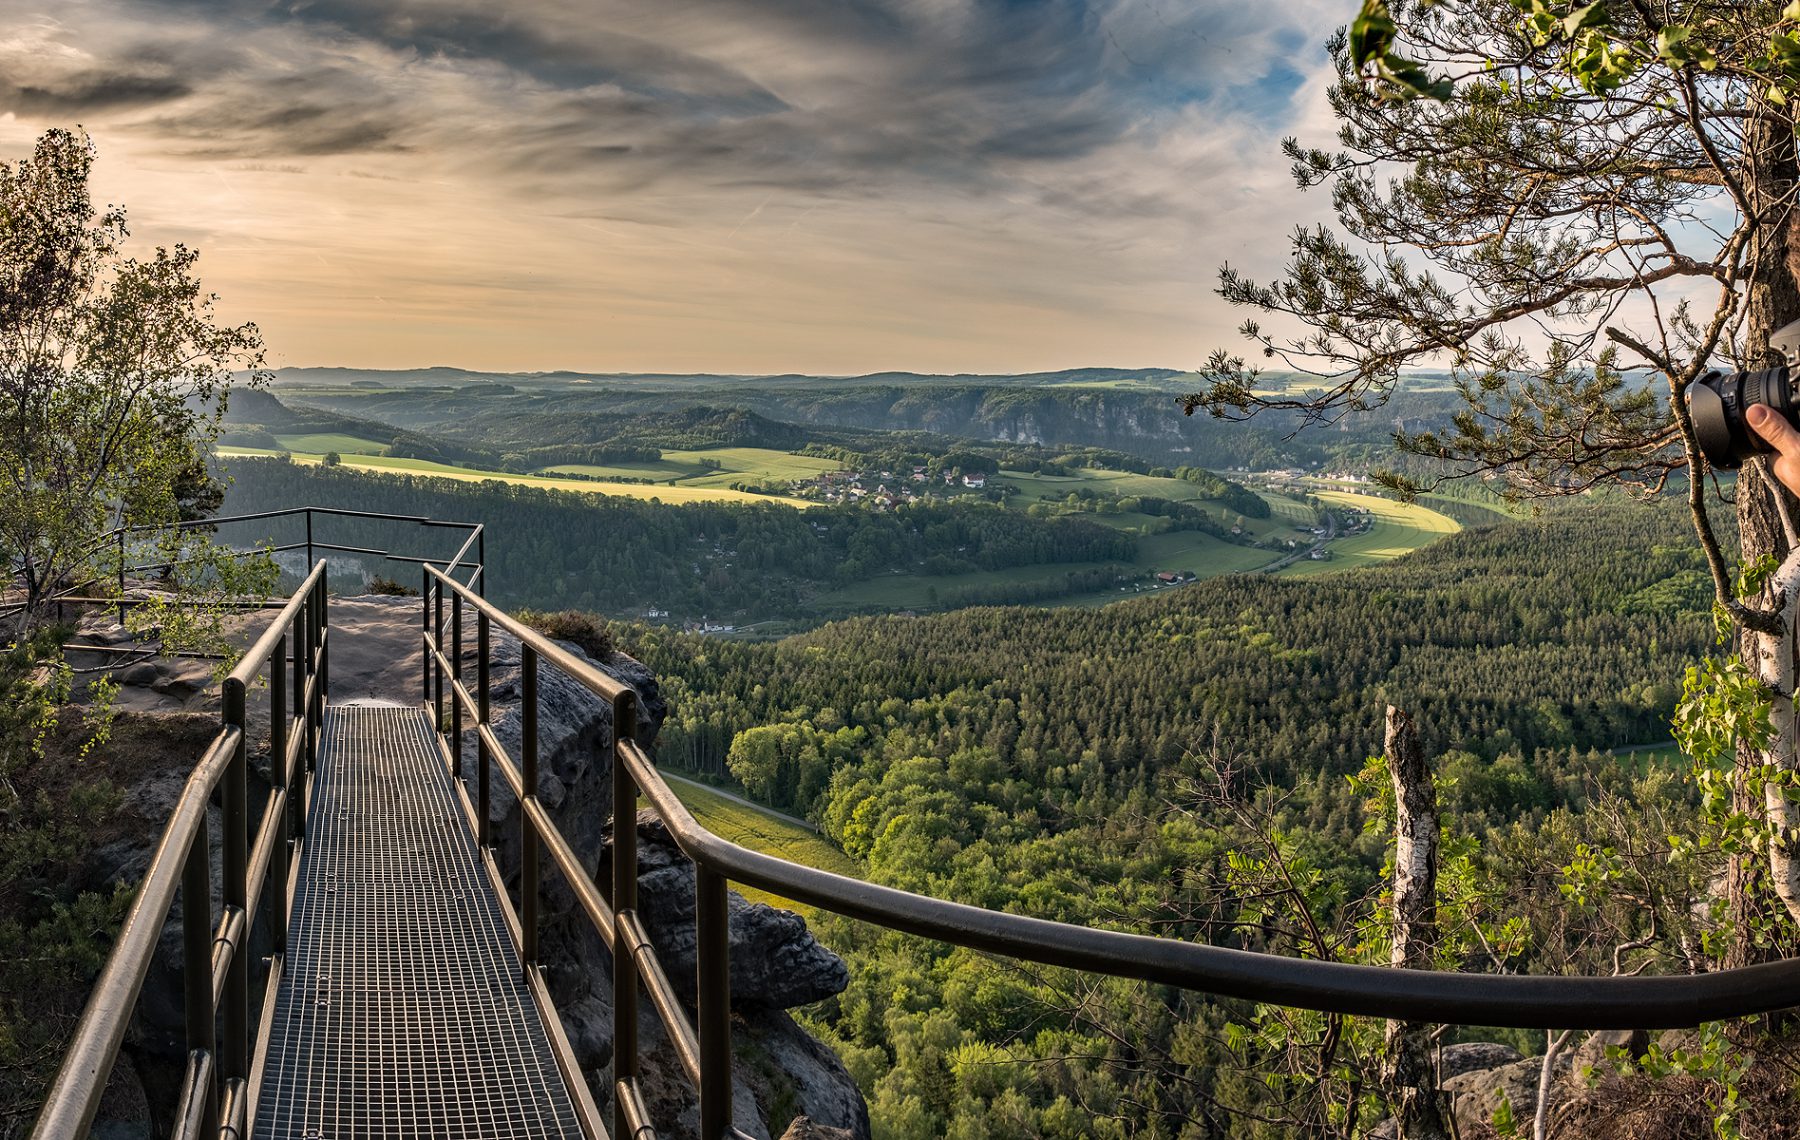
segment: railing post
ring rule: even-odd
[[[121,525],[118,531],[118,570],[119,622],[122,626],[126,621],[125,587],[126,561],[126,529],[121,520]]]
[[[453,778],[460,783],[463,773],[463,720],[464,712],[462,700],[453,684],[452,689],[451,711],[453,719],[453,727],[451,735],[453,764],[452,770]],[[451,600],[452,647],[450,658],[452,679],[459,684],[462,678],[462,593],[453,591]]]
[[[477,610],[477,765],[478,803],[477,832],[478,844],[483,847],[491,846],[490,823],[489,824],[491,764],[486,735],[482,730],[490,725],[490,620],[486,610]]]
[[[210,888],[210,861],[207,818],[202,812],[184,864],[182,895],[183,919],[183,975],[187,1050],[191,1062],[199,1055],[213,1061],[216,1053],[215,1014],[212,998],[212,930]],[[216,1063],[210,1067],[214,1076],[200,1093],[205,1099],[201,1123],[201,1135],[217,1136],[219,1125],[218,1069]]]
[[[485,599],[487,582],[485,548],[485,530],[483,525],[478,524],[477,534],[477,559],[480,571],[477,580],[477,587],[479,596]]]
[[[613,937],[613,1006],[614,1014],[613,1067],[616,1081],[635,1081],[640,1075],[638,1027],[639,978],[637,964],[624,929],[624,916],[636,913],[638,883],[636,813],[638,788],[619,747],[621,725],[631,723],[635,735],[635,705],[629,692],[614,699],[610,754],[612,777],[612,867],[611,902],[615,918]],[[613,1136],[630,1136],[632,1131],[619,1098],[615,1097]]]
[[[313,540],[313,521],[312,510],[308,508],[305,514],[306,544],[306,560],[307,574],[311,571],[315,564]]]
[[[317,614],[321,648],[319,666],[320,679],[318,687],[318,697],[320,709],[320,724],[323,719],[323,710],[328,696],[330,681],[330,640],[328,635],[329,613],[329,598],[327,584],[328,572],[320,574],[317,585]]]
[[[700,1041],[700,1132],[703,1140],[722,1140],[731,1126],[733,1084],[730,1011],[729,920],[726,878],[696,863],[697,980],[698,998],[697,1022]]]
[[[248,917],[248,871],[249,815],[247,803],[247,751],[244,683],[234,677],[227,677],[222,684],[223,723],[240,731],[225,771],[222,792],[223,849],[221,895],[225,913],[235,910]],[[221,1082],[249,1077],[249,931],[246,924],[241,933],[239,944],[228,948],[231,955],[224,993],[224,1039],[219,1068]]]
[[[421,567],[422,580],[421,595],[422,693],[422,702],[429,702],[431,698],[431,685],[432,661],[430,656],[431,604],[433,584],[430,567]]]
[[[522,803],[520,836],[521,850],[520,886],[522,962],[528,973],[537,959],[538,929],[538,905],[540,888],[539,847],[535,824]],[[539,750],[538,711],[538,652],[528,645],[521,645],[521,700],[522,726],[521,757],[523,790],[531,802],[537,799]]]
[[[434,707],[434,731],[442,733],[444,720],[442,663],[438,660],[442,653],[444,641],[443,590],[441,582],[433,597],[434,623],[433,650],[431,664],[434,681],[433,703]]]
[[[304,604],[294,616],[291,635],[294,657],[291,681],[293,688],[293,713],[299,720],[303,746],[298,761],[305,771],[312,771],[315,765],[314,754],[316,743],[312,731],[311,709],[306,697],[306,683],[311,670],[310,637],[310,624]],[[304,837],[304,817],[303,813],[297,835]]]
[[[273,787],[283,790],[287,796],[287,809],[281,822],[285,835],[273,845],[265,903],[269,908],[271,936],[276,954],[285,954],[287,938],[287,917],[286,894],[290,860],[290,844],[294,837],[295,803],[296,796],[293,773],[288,764],[288,737],[286,660],[288,637],[283,633],[269,659],[270,725],[269,729],[270,749],[269,771]]]

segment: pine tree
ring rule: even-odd
[[[1221,295],[1260,313],[1240,329],[1272,362],[1308,375],[1303,392],[1271,394],[1241,356],[1217,351],[1186,408],[1234,418],[1281,406],[1321,419],[1386,401],[1407,365],[1450,366],[1466,406],[1447,430],[1398,435],[1402,450],[1441,461],[1448,472],[1496,477],[1515,495],[1568,495],[1610,485],[1648,493],[1683,486],[1715,594],[1737,648],[1734,662],[1712,673],[1737,700],[1736,769],[1725,776],[1737,805],[1758,817],[1757,856],[1739,859],[1732,878],[1733,963],[1791,948],[1800,909],[1800,809],[1783,788],[1796,775],[1794,617],[1800,594],[1800,505],[1755,459],[1735,479],[1739,574],[1735,574],[1712,514],[1708,474],[1683,397],[1710,369],[1770,367],[1769,333],[1800,316],[1800,221],[1792,100],[1800,96],[1800,4],[1706,0],[1613,0],[1587,4],[1531,0],[1367,1],[1349,31],[1330,45],[1339,76],[1330,101],[1341,128],[1335,150],[1283,144],[1302,187],[1329,187],[1337,225],[1298,228],[1286,272],[1273,283],[1256,283],[1229,266],[1221,270]],[[1417,492],[1420,481],[1391,475],[1398,490]]]

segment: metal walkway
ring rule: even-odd
[[[331,705],[327,710],[290,927],[290,947],[268,1031],[252,1136],[260,1140],[364,1140],[420,1137],[525,1138],[582,1136],[505,918],[435,743],[429,712],[421,708]]]

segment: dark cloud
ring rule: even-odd
[[[133,127],[161,135],[172,153],[252,159],[418,151],[543,194],[633,190],[671,183],[687,189],[772,188],[807,194],[862,196],[926,184],[966,192],[1019,186],[1156,130],[1159,121],[1236,83],[1253,85],[1271,66],[1238,49],[1271,37],[1269,12],[1148,0],[716,0],[687,4],[510,0],[111,0],[188,33],[122,45],[110,67],[0,87],[0,95],[24,112],[49,116],[93,110],[153,110]],[[1241,105],[1273,117],[1285,112],[1286,93],[1271,91]]]
[[[191,93],[192,88],[186,81],[172,76],[91,71],[60,78],[53,83],[7,85],[0,80],[0,108],[24,114],[59,117],[102,111],[150,106],[181,98]]]

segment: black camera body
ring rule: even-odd
[[[1794,321],[1771,334],[1769,347],[1781,353],[1786,363],[1758,371],[1728,373],[1711,371],[1688,388],[1687,402],[1698,442],[1711,467],[1734,470],[1753,455],[1773,452],[1773,448],[1748,428],[1743,416],[1753,404],[1765,404],[1790,423],[1800,427],[1800,321]]]

